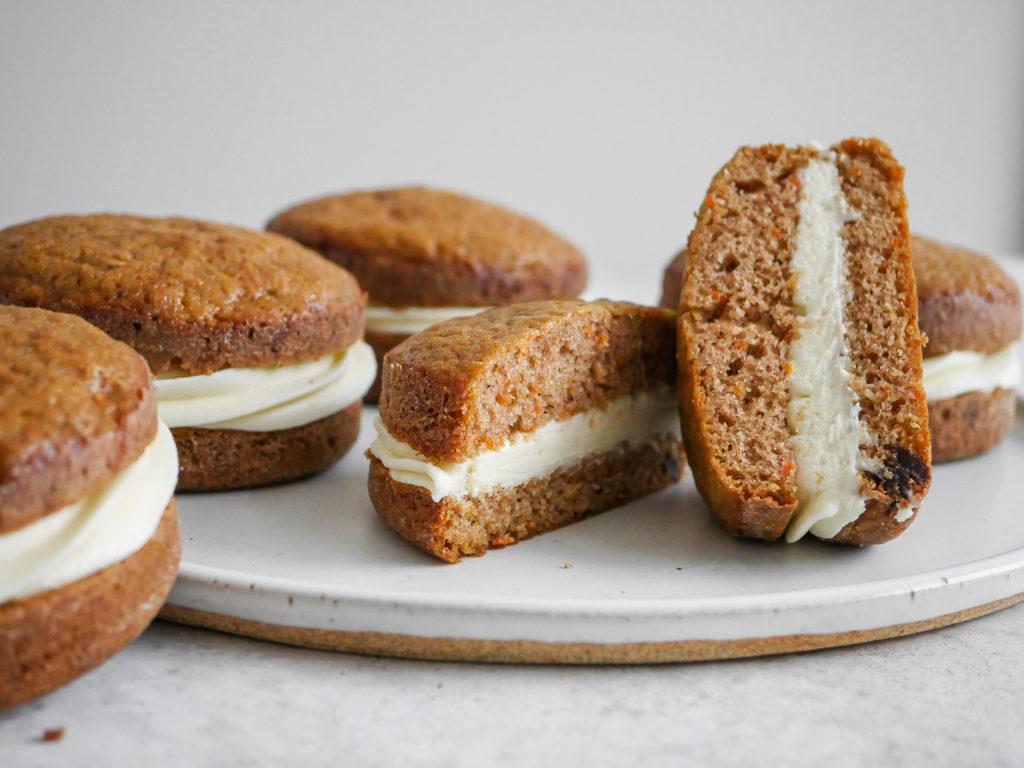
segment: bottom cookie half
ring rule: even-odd
[[[301,478],[320,472],[335,463],[348,452],[358,435],[361,417],[361,401],[357,401],[343,410],[312,423],[298,427],[268,432],[183,427],[171,430],[178,448],[180,469],[177,491],[202,491],[225,490],[259,486]]]
[[[609,451],[588,457],[573,465],[513,487],[502,487],[478,496],[457,498],[448,496],[435,503],[425,488],[397,482],[374,456],[370,456],[369,494],[378,513],[390,527],[415,546],[447,562],[456,562],[463,556],[475,556],[572,523],[591,515],[626,503],[674,484],[681,478],[685,464],[680,441],[674,437],[661,437],[642,444],[621,444]]]
[[[173,499],[165,510],[155,533],[141,549],[118,563],[70,584],[28,598],[13,600],[0,605],[0,710],[18,705],[52,691],[94,668],[127,645],[145,629],[163,605],[177,574],[181,545],[176,508]]]

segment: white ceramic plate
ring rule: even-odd
[[[689,474],[679,486],[555,532],[455,565],[442,564],[405,543],[378,519],[367,497],[365,450],[372,438],[373,408],[365,408],[360,440],[347,457],[329,472],[304,482],[253,491],[178,496],[184,547],[179,579],[170,597],[171,614],[180,621],[198,615],[230,618],[222,627],[249,633],[255,625],[473,641],[532,641],[551,644],[608,644],[718,642],[867,632],[865,639],[901,633],[870,631],[923,622],[919,629],[959,620],[956,614],[1024,594],[1024,426],[1020,418],[1006,443],[983,457],[934,468],[932,488],[915,523],[896,541],[862,550],[826,545],[810,538],[793,545],[735,540],[724,533],[700,500]],[[381,650],[354,643],[338,646],[358,650]],[[1004,262],[1020,280],[1018,264]],[[300,633],[284,639],[305,643]]]
[[[169,600],[171,605],[266,624],[340,631],[396,634],[416,637],[610,644],[712,641],[853,632],[925,621],[1024,593],[1024,426],[1019,419],[1011,439],[984,457],[935,468],[932,489],[915,523],[896,541],[862,551],[805,540],[793,545],[738,541],[726,535],[705,509],[689,476],[677,487],[541,537],[455,565],[442,564],[405,543],[377,518],[366,494],[364,450],[371,439],[373,408],[366,408],[361,438],[355,449],[331,471],[305,482],[243,492],[178,496],[185,550],[179,578]]]

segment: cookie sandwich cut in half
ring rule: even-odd
[[[77,314],[133,347],[147,360],[155,376],[158,413],[172,430],[180,454],[179,490],[214,490],[262,485],[307,476],[330,466],[348,451],[358,434],[362,396],[375,378],[376,364],[372,351],[362,339],[365,298],[351,274],[285,237],[181,218],[158,219],[106,214],[53,217],[15,226],[0,232],[0,303],[40,307]]]
[[[309,201],[277,214],[267,225],[269,230],[291,237],[350,271],[367,292],[366,338],[381,359],[386,351],[414,333],[447,319],[474,314],[487,307],[539,300],[577,297],[585,287],[588,269],[583,256],[573,245],[537,221],[499,206],[453,192],[422,187],[407,187],[336,195]],[[379,393],[379,377],[367,398],[375,401]]]
[[[920,329],[927,338],[923,363],[923,385],[927,396],[933,461],[942,462],[970,457],[986,452],[1003,440],[1011,431],[1015,417],[1016,388],[1021,378],[1019,343],[1022,328],[1021,297],[1015,281],[989,257],[971,251],[915,236],[912,245],[918,295]]]
[[[899,535],[912,521],[930,483],[928,416],[921,380],[921,347],[901,168],[883,142],[852,138],[831,148],[767,146],[741,148],[713,179],[688,242],[679,313],[679,391],[684,443],[698,489],[710,508],[733,536],[795,541],[807,533],[834,542],[856,545],[878,544]]]
[[[152,377],[143,358],[79,318],[35,309],[0,306],[0,710],[16,705],[54,690],[103,662],[139,635],[155,616],[170,591],[178,569],[180,539],[173,495],[177,474],[175,444],[167,428],[158,422]]]
[[[612,301],[584,302],[555,300],[491,309],[475,316],[447,321],[409,338],[385,355],[378,435],[367,454],[370,460],[369,493],[378,514],[399,534],[422,550],[449,562],[513,544],[672,485],[680,479],[684,467],[675,399],[675,320],[671,312]]]
[[[1021,300],[1018,285],[995,261],[981,254],[912,234],[911,241],[918,302],[919,327],[926,340],[922,363],[922,383],[927,399],[933,464],[981,455],[1001,442],[1011,432],[1015,415],[1016,390],[1022,375],[1019,344],[1022,327]],[[677,310],[687,255],[683,248],[665,268],[660,306]]]

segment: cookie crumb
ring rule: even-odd
[[[64,737],[65,730],[62,726],[57,728],[47,729],[43,733],[41,741],[46,742],[55,742],[60,740]]]
[[[573,567],[573,565],[570,561],[566,560],[563,564],[562,568],[565,569],[569,569]]]

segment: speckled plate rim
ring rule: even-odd
[[[1024,596],[1024,548],[934,572],[841,587],[725,597],[677,599],[637,599],[613,602],[583,599],[503,598],[499,603],[465,596],[435,596],[413,600],[400,593],[353,590],[192,565],[180,574],[170,602],[178,609],[216,614],[238,620],[304,629],[413,636],[422,638],[567,643],[594,642],[605,644],[746,640],[801,635],[821,635],[868,631],[928,621]]]
[[[435,638],[390,633],[331,630],[285,626],[227,616],[202,610],[166,605],[160,619],[268,641],[330,651],[417,659],[468,662],[549,664],[651,664],[716,660],[810,651],[889,639],[937,629],[1010,607],[1024,599],[1022,594],[926,620],[899,624],[870,630],[721,640],[690,640],[642,643],[546,642],[526,640],[496,640],[443,637]]]

